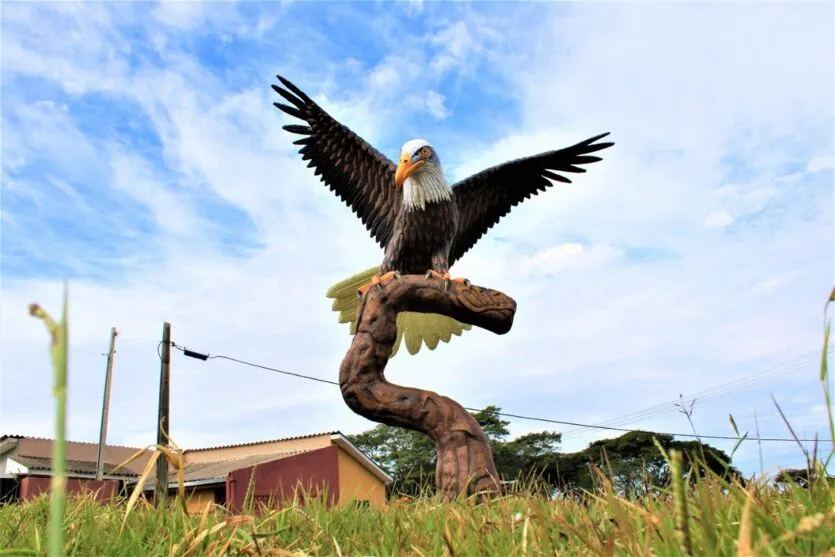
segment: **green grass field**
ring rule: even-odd
[[[835,555],[835,489],[823,479],[808,489],[796,487],[780,492],[774,488],[751,483],[747,489],[708,478],[686,489],[683,502],[665,494],[631,501],[617,497],[605,486],[584,501],[550,500],[533,496],[505,497],[480,505],[465,501],[446,504],[426,498],[391,505],[386,511],[348,507],[331,511],[317,500],[258,515],[227,516],[220,508],[198,515],[188,515],[174,502],[168,510],[157,510],[142,502],[126,515],[125,505],[102,506],[88,499],[71,499],[67,504],[65,548],[67,555],[99,556],[134,555],[162,556],[207,555],[492,555],[500,556],[556,554],[567,555]],[[49,519],[49,500],[43,498],[20,505],[8,505],[0,510],[0,544],[8,555],[43,555]]]
[[[134,498],[103,506],[86,497],[64,501],[62,480],[56,480],[52,497],[0,507],[0,555],[159,556],[211,555],[474,555],[502,556],[556,554],[561,555],[694,555],[835,556],[835,483],[822,472],[832,457],[835,438],[826,356],[830,328],[826,325],[820,376],[832,439],[821,443],[829,455],[806,454],[813,479],[808,487],[790,485],[779,489],[764,480],[751,479],[746,485],[711,475],[704,478],[675,475],[672,487],[635,500],[619,497],[601,470],[597,490],[574,499],[549,499],[530,493],[501,497],[480,505],[466,499],[448,504],[429,497],[394,503],[385,511],[359,508],[327,509],[319,498],[277,510],[233,516],[218,508],[209,508],[202,514],[187,514],[182,500],[173,499],[165,509],[155,509],[143,500]],[[56,370],[57,439],[63,439],[63,381],[66,376],[66,319],[59,324],[47,319]],[[666,455],[674,472],[678,467],[680,454]],[[63,458],[63,448],[57,443],[56,458]]]

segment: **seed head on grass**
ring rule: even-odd
[[[693,544],[689,526],[689,512],[685,484],[682,467],[682,455],[680,451],[673,449],[669,453],[672,483],[676,515],[676,526],[675,531],[681,550],[686,557],[691,557],[693,554]]]
[[[56,323],[52,317],[35,302],[29,306],[29,314],[44,321],[50,336],[50,350],[53,368],[53,392],[55,399],[55,439],[53,444],[52,465],[53,473],[51,478],[50,495],[51,500],[48,542],[49,557],[57,557],[64,554],[64,516],[66,504],[66,399],[68,359],[67,347],[68,335],[67,310],[68,298],[68,288],[65,281],[64,286],[62,316],[60,323]]]

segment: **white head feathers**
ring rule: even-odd
[[[433,145],[428,141],[420,138],[416,138],[408,141],[404,144],[401,151],[404,153],[409,155],[410,157],[415,155],[419,149],[425,146],[428,147],[434,151]]]
[[[452,190],[444,176],[440,160],[432,144],[425,139],[417,138],[408,141],[404,144],[401,151],[411,159],[416,156],[422,148],[427,147],[431,150],[431,156],[425,159],[425,163],[417,169],[406,179],[403,185],[403,202],[407,209],[425,209],[427,204],[451,200]]]

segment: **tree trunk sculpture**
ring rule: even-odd
[[[501,292],[476,286],[451,283],[445,289],[442,281],[415,275],[406,275],[369,289],[359,305],[356,332],[351,345],[340,367],[340,385],[344,400],[354,412],[373,421],[423,432],[435,441],[437,450],[435,488],[449,500],[461,494],[475,495],[479,500],[500,493],[500,485],[489,442],[476,419],[458,403],[434,392],[392,384],[385,379],[384,370],[396,339],[396,316],[402,311],[442,314],[499,334],[506,334],[511,328],[516,307],[515,301]]]

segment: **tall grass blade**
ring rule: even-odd
[[[160,455],[160,452],[154,451],[151,455],[142,473],[138,479],[137,483],[128,501],[121,528],[123,531],[129,515],[143,491],[143,488],[148,478],[154,469],[156,462]]]
[[[676,523],[675,531],[682,553],[685,557],[693,557],[693,545],[689,527],[689,516],[687,498],[683,473],[682,468],[682,454],[679,450],[672,449],[669,454],[670,459],[671,477],[674,498]]]
[[[64,518],[66,502],[66,408],[68,357],[67,343],[68,339],[68,285],[65,280],[64,286],[61,323],[56,323],[49,314],[37,304],[29,304],[29,314],[43,320],[50,335],[50,348],[53,371],[53,393],[55,400],[55,437],[52,449],[52,475],[50,483],[50,518],[47,544],[49,557],[61,557],[64,553]]]
[[[828,314],[829,307],[835,300],[835,288],[834,287],[824,307],[824,319],[825,323],[824,332],[824,341],[821,359],[821,369],[820,378],[823,388],[829,423],[830,434],[833,445],[833,449],[827,461],[827,465],[835,451],[835,415],[833,415],[831,396],[831,384],[828,367],[828,354],[831,325]]]
[[[739,528],[739,534],[737,540],[737,555],[741,557],[748,557],[752,555],[751,512],[751,508],[753,501],[753,497],[751,491],[753,484],[750,488],[746,490],[746,496]]]

